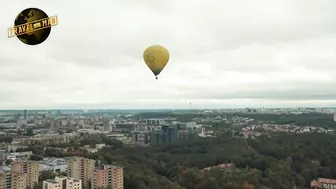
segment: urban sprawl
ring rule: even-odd
[[[248,115],[271,114],[271,115],[290,114],[297,115],[309,113],[330,114],[330,119],[336,120],[335,109],[319,108],[295,108],[287,109],[246,108],[242,109],[220,110],[193,110],[188,113],[184,112],[179,113],[172,110],[168,116],[156,116],[150,117],[149,113],[141,116],[131,111],[124,113],[117,112],[89,111],[85,110],[74,112],[69,112],[65,110],[51,111],[30,111],[24,110],[17,112],[3,111],[0,116],[0,189],[25,189],[29,188],[58,189],[124,189],[124,173],[128,171],[121,165],[115,162],[109,162],[102,158],[104,151],[113,150],[112,146],[118,144],[133,146],[150,146],[189,140],[195,137],[210,138],[216,138],[221,133],[226,132],[233,136],[246,139],[278,133],[290,133],[301,134],[314,132],[335,134],[334,129],[310,125],[281,124],[254,118]],[[312,181],[312,187],[319,184],[325,187],[333,187],[336,181],[324,178],[319,178]],[[234,163],[226,163],[216,166],[225,169],[234,167]],[[216,124],[229,125],[223,129],[217,129]],[[213,167],[207,167],[202,170],[208,170]],[[183,119],[184,114],[190,118]],[[95,154],[100,154],[97,159]]]

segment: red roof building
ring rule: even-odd
[[[336,179],[323,178],[319,178],[316,180],[311,181],[311,188],[314,189],[327,189],[334,188],[336,189]]]

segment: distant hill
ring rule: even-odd
[[[191,112],[199,111],[200,110],[180,109],[173,110],[171,109],[89,109],[87,110],[86,110],[88,114],[95,113],[144,113],[149,112],[153,113],[168,112],[180,113]],[[55,113],[58,111],[60,111],[62,113],[81,113],[86,112],[82,109],[41,109],[31,110],[27,109],[27,111],[30,113],[43,112],[50,112]],[[0,110],[0,113],[5,113],[12,114],[23,113],[24,110],[23,109],[21,110]]]

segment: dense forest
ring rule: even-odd
[[[336,123],[333,119],[333,115],[331,114],[312,113],[298,114],[299,115],[291,114],[252,114],[254,113],[247,114],[238,113],[232,115],[237,115],[252,118],[260,121],[264,121],[273,122],[279,124],[294,124],[300,126],[314,126],[328,128],[336,128]]]
[[[104,148],[97,153],[91,154],[83,152],[81,156],[100,160],[96,162],[122,165],[125,169],[125,189],[155,189],[159,188],[168,189],[206,189],[210,188],[215,189],[245,189],[250,188],[260,189],[275,188],[279,189],[300,188],[309,187],[311,180],[319,177],[330,178],[336,178],[336,139],[333,135],[312,133],[299,135],[291,134],[283,134],[275,136],[263,136],[255,139],[233,138],[229,135],[223,135],[216,138],[197,138],[190,140],[150,147],[124,146],[117,141],[111,140],[108,142],[112,147]],[[101,136],[91,136],[77,145],[101,143],[109,140]],[[218,168],[211,169],[210,171],[200,171],[204,168],[217,165],[223,163],[231,163],[235,164],[235,168],[228,170],[222,170]],[[55,149],[43,154],[45,156],[69,156],[72,154],[62,154],[59,152],[55,155]],[[38,153],[37,149],[33,149]]]
[[[225,136],[215,139],[200,139],[172,144],[151,147],[142,149],[137,147],[133,149],[129,147],[111,151],[107,150],[100,154],[96,154],[94,158],[99,158],[105,160],[109,163],[116,162],[125,166],[126,170],[125,180],[126,188],[170,188],[180,186],[189,189],[218,188],[282,188],[284,189],[293,188],[295,184],[298,188],[309,187],[312,179],[319,177],[336,178],[336,151],[335,147],[336,141],[335,137],[330,135],[310,134],[304,135],[285,135],[247,140]],[[201,176],[199,169],[228,162],[232,162],[236,165],[236,169],[228,173],[216,169]]]
[[[294,114],[270,114],[248,113],[217,113],[201,114],[189,113],[179,114],[170,112],[168,113],[166,112],[156,113],[147,112],[145,113],[138,114],[134,117],[139,118],[153,118],[174,117],[181,121],[190,121],[196,117],[203,117],[201,118],[220,116],[230,118],[236,116],[244,117],[248,117],[260,121],[271,122],[279,124],[294,124],[300,126],[315,126],[327,128],[336,128],[336,123],[333,119],[333,115],[331,114],[314,113]]]

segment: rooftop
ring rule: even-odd
[[[45,181],[45,182],[53,184],[58,184],[57,180],[56,182],[55,179],[48,179],[46,180]]]
[[[104,170],[104,165],[100,165],[102,166],[95,167],[95,170]]]
[[[0,171],[1,173],[4,172],[9,171],[12,169],[8,166],[0,166]]]
[[[101,165],[97,167],[95,167],[95,170],[104,170],[106,168],[123,169],[123,167],[113,164],[103,164],[105,165]]]
[[[38,161],[42,164],[50,166],[62,165],[66,165],[67,163],[67,161],[63,158],[51,158],[47,157],[49,158],[45,158],[41,161]]]

